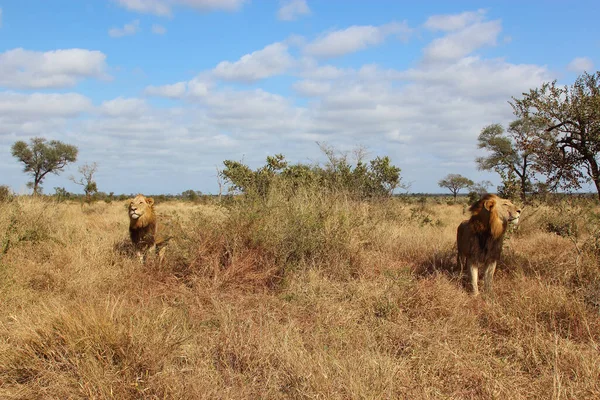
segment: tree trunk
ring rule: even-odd
[[[37,196],[38,194],[38,192],[39,184],[41,180],[42,179],[36,176],[34,179],[33,194],[33,196]]]
[[[596,161],[595,157],[591,156],[592,157],[588,157],[587,161],[589,165],[589,173],[595,185],[599,201],[600,199],[600,173],[597,161]]]
[[[521,201],[524,203],[526,203],[527,197],[526,191],[527,181],[527,176],[525,175],[524,174],[521,178]]]

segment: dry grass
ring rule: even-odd
[[[23,198],[0,204],[0,399],[114,398],[119,399],[283,398],[538,399],[599,399],[600,285],[595,208],[590,206],[540,206],[527,210],[520,230],[510,233],[495,284],[495,297],[472,298],[455,270],[455,228],[464,217],[462,204],[384,202],[358,203],[342,196],[302,192],[292,195],[274,194],[265,202],[238,202],[226,207],[171,202],[156,206],[172,236],[164,264],[151,259],[143,266],[127,252],[127,218],[124,203],[78,205]]]

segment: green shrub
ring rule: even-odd
[[[274,184],[286,186],[294,190],[304,186],[332,191],[341,191],[357,199],[366,199],[375,197],[390,196],[396,188],[401,187],[400,168],[393,165],[388,157],[377,157],[367,163],[359,156],[354,165],[349,162],[347,154],[339,154],[329,147],[321,146],[321,150],[327,155],[328,162],[323,165],[289,164],[281,154],[267,157],[266,165],[255,170],[240,162],[228,160],[224,161],[225,169],[220,173],[224,180],[230,183],[230,191],[266,198],[270,189]]]

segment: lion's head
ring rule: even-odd
[[[470,207],[473,222],[478,222],[482,230],[490,231],[493,238],[498,238],[504,234],[509,223],[514,224],[518,224],[521,212],[521,209],[514,205],[510,200],[504,199],[492,194],[486,194],[484,197]]]
[[[154,210],[154,200],[151,198],[147,198],[141,194],[138,194],[129,204],[128,211],[130,222],[130,228],[143,228],[156,221]]]

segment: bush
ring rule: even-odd
[[[6,185],[0,185],[0,202],[7,202],[12,200],[13,196],[11,189]]]
[[[239,161],[224,160],[225,169],[221,173],[222,177],[231,184],[230,191],[266,198],[270,189],[276,182],[280,186],[286,186],[294,190],[300,187],[317,187],[331,191],[342,191],[357,199],[366,199],[376,197],[391,196],[395,188],[401,187],[400,168],[392,165],[388,157],[377,157],[365,164],[360,156],[354,166],[349,162],[346,154],[338,154],[331,148],[321,146],[322,151],[326,154],[329,162],[324,165],[288,164],[283,155],[279,154],[267,157],[266,165],[254,171]]]
[[[264,199],[252,196],[237,197],[228,208],[227,217],[220,224],[210,223],[200,214],[195,215],[188,225],[180,220],[176,221],[172,250],[174,267],[183,274],[199,273],[220,284],[252,285],[257,284],[273,285],[280,281],[289,271],[306,268],[316,268],[333,277],[345,279],[358,273],[362,237],[374,229],[374,219],[369,218],[364,204],[360,204],[345,193],[326,193],[316,187],[300,187],[295,190],[277,181]]]

